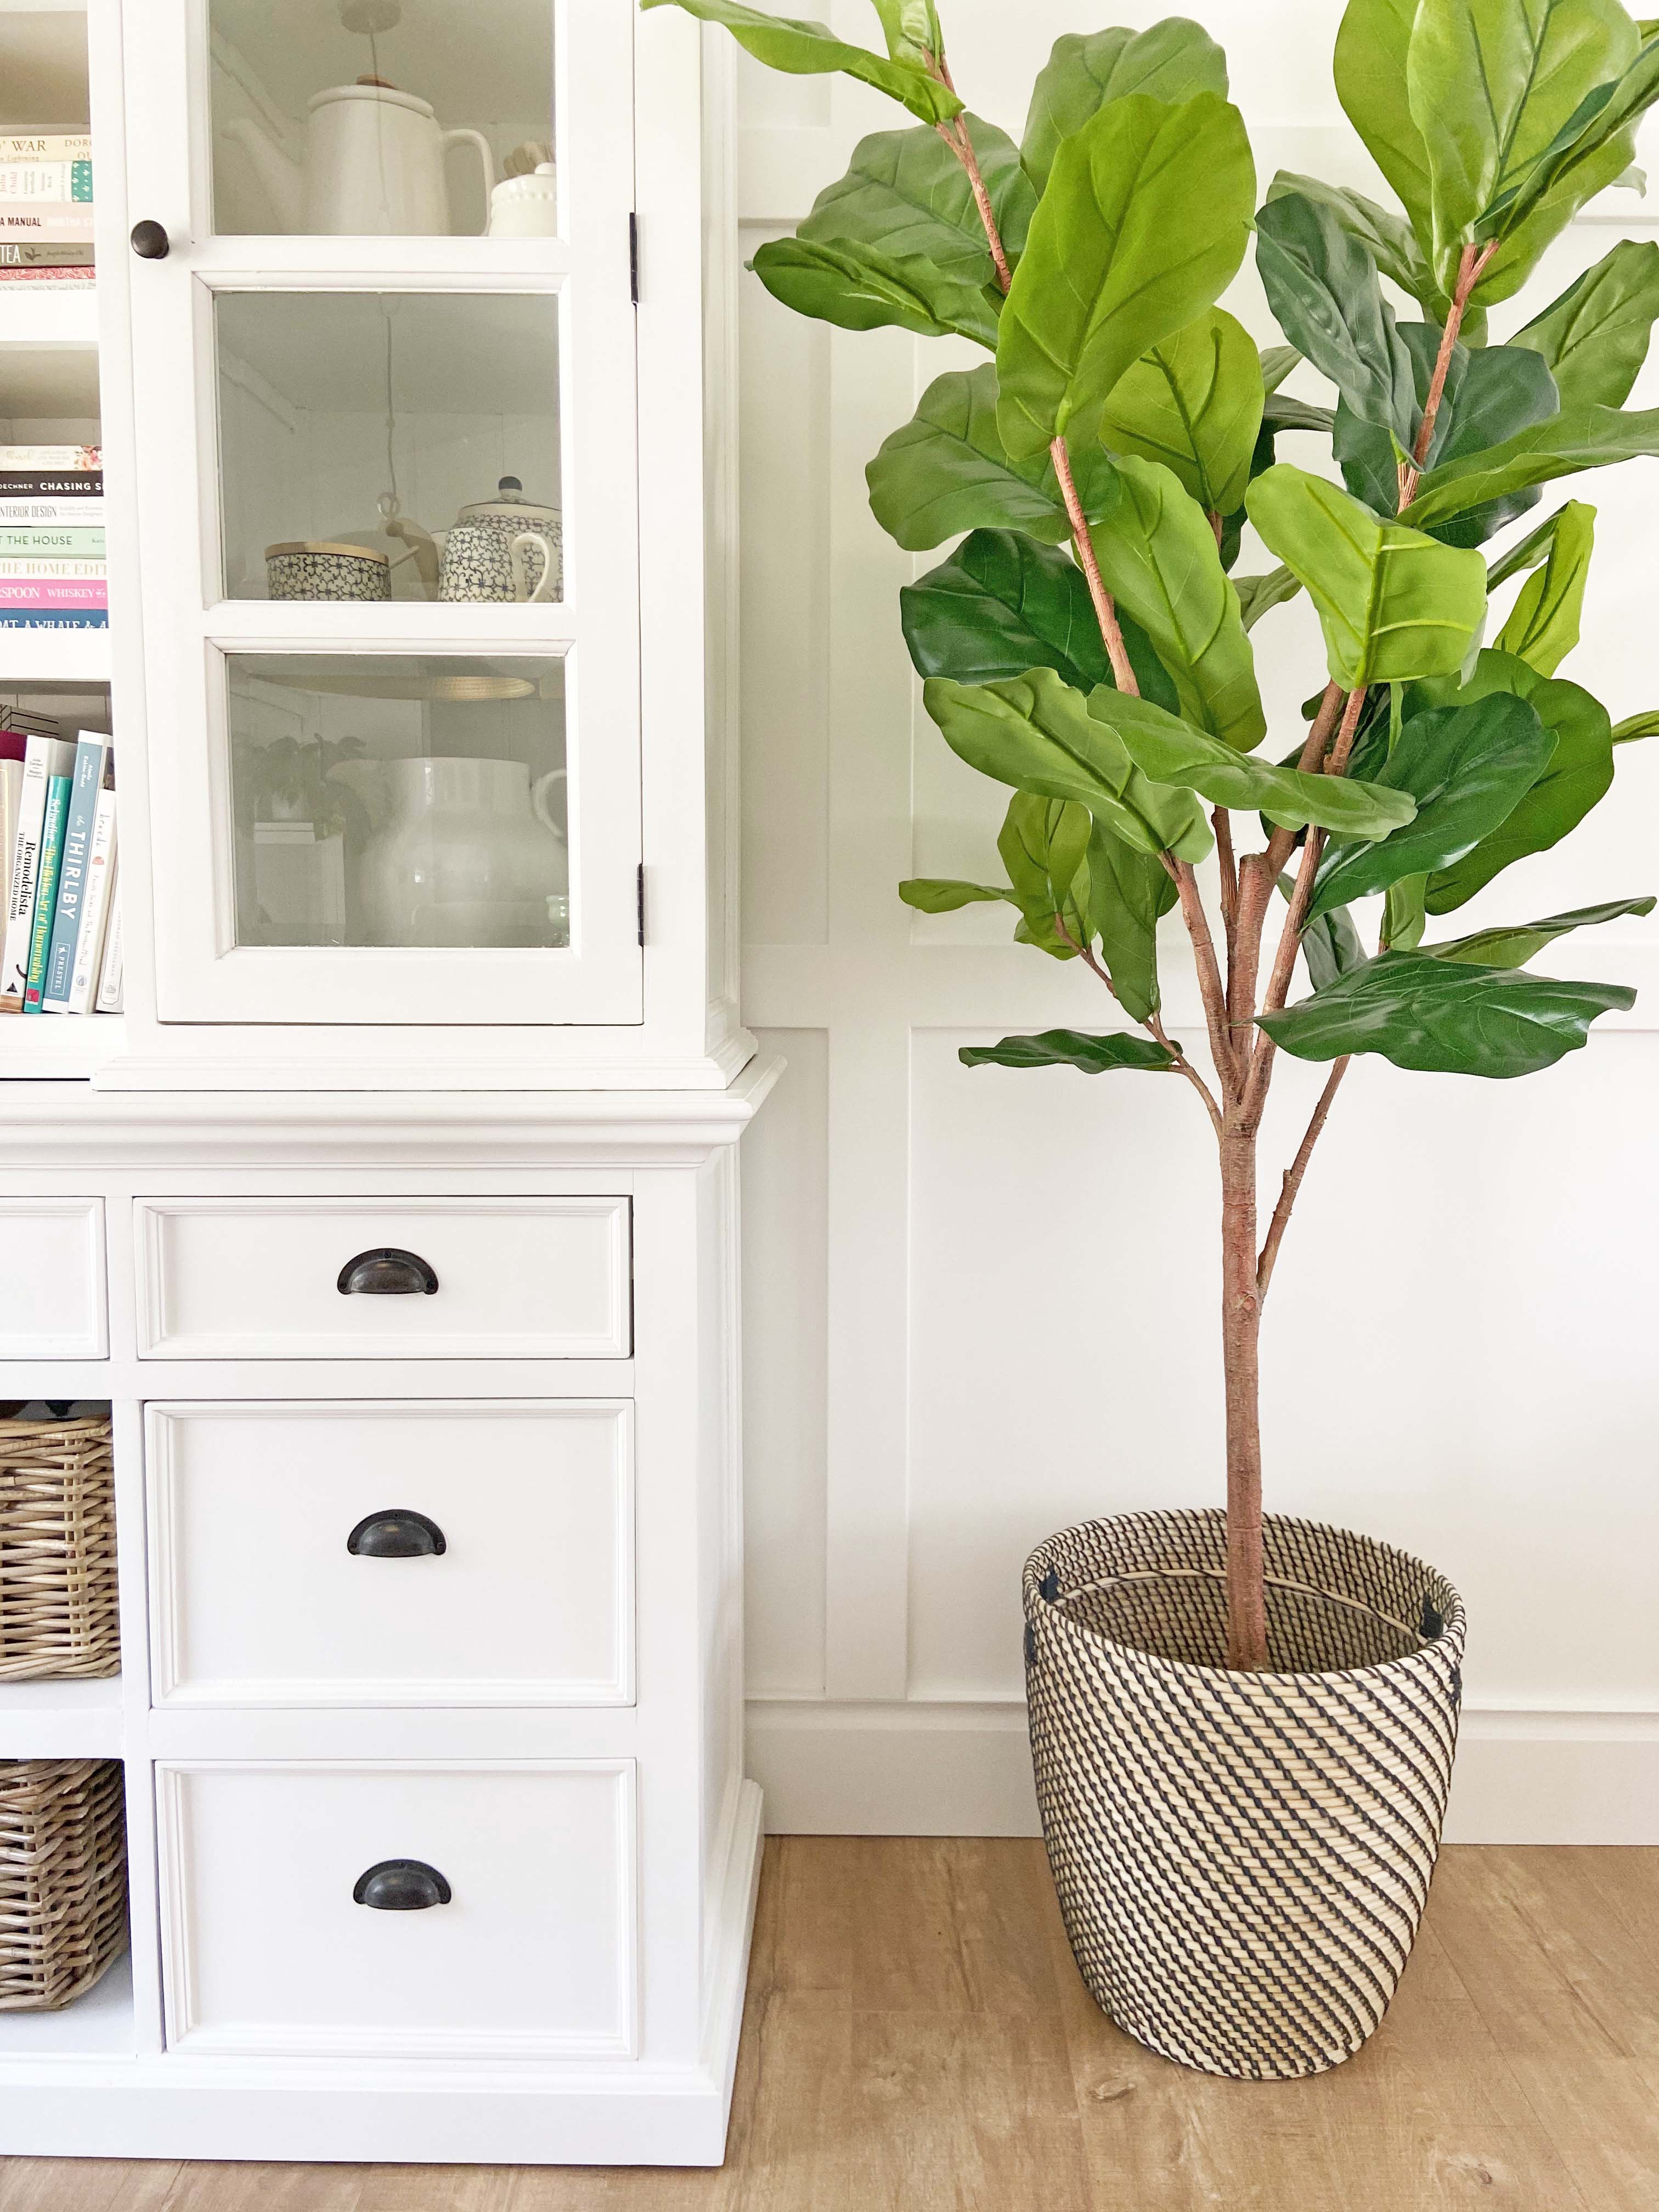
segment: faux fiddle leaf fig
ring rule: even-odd
[[[1612,741],[1616,745],[1641,741],[1651,736],[1659,735],[1659,710],[1646,710],[1623,720],[1613,728]]]
[[[1121,1070],[1167,1073],[1176,1066],[1176,1054],[1158,1042],[1122,1033],[1089,1035],[1069,1030],[1054,1030],[1028,1036],[1010,1036],[994,1046],[959,1048],[958,1059],[967,1067],[993,1065],[1020,1069],[1067,1066],[1088,1074]]]
[[[955,911],[972,904],[1003,902],[1018,904],[1011,888],[991,886],[956,879],[918,878],[903,880],[897,887],[901,900],[916,910],[931,915]]]
[[[1328,185],[1319,179],[1282,170],[1274,176],[1267,192],[1268,204],[1291,195],[1326,209],[1340,229],[1366,252],[1379,274],[1390,279],[1431,312],[1443,305],[1426,258],[1407,220],[1384,209],[1355,190]]]
[[[978,684],[1012,677],[1036,666],[1051,667],[1069,685],[1084,693],[1114,679],[1084,577],[1069,556],[1012,531],[975,530],[938,567],[900,592],[901,619],[913,664],[920,674]],[[1143,631],[1126,610],[1119,609],[1120,625],[1141,693],[1175,712],[1179,706],[1176,689]]]
[[[1496,500],[1577,471],[1613,465],[1631,459],[1659,455],[1659,409],[1631,412],[1592,404],[1562,410],[1556,417],[1514,434],[1490,450],[1446,464],[1425,474],[1401,519],[1416,528],[1427,531]]]
[[[1549,944],[1579,927],[1599,926],[1626,916],[1644,916],[1653,912],[1658,902],[1652,896],[1611,902],[1558,915],[1530,923],[1489,928],[1457,939],[1423,947],[1425,952],[1442,960],[1506,968],[1520,968]]]
[[[1551,140],[1484,211],[1477,228],[1480,237],[1505,239],[1541,229],[1547,237],[1592,195],[1609,185],[1624,182],[1634,143],[1634,126],[1659,95],[1659,40],[1650,26],[1638,26],[1644,43],[1619,76],[1590,88]]]
[[[1299,946],[1316,993],[1326,988],[1343,974],[1364,963],[1367,956],[1359,935],[1346,907],[1339,907],[1312,920],[1304,930]],[[1293,879],[1287,876],[1280,878],[1280,891],[1288,900],[1293,887]]]
[[[873,134],[859,141],[846,173],[820,193],[796,234],[804,242],[867,246],[894,259],[925,258],[933,263],[941,277],[984,289],[996,283],[996,270],[969,179],[961,162],[935,129],[913,128]],[[963,116],[1006,251],[1017,260],[1037,201],[1012,141],[997,127],[970,113]]]
[[[1135,93],[1175,106],[1204,91],[1225,98],[1229,89],[1224,53],[1198,23],[1171,16],[1140,32],[1118,27],[1085,34],[1066,34],[1056,41],[1048,62],[1036,80],[1021,147],[1024,165],[1039,192],[1045,187],[1060,143],[1081,129],[1104,104]]]
[[[1087,808],[1073,801],[1059,801],[1018,790],[1010,804],[997,844],[1023,918],[1016,936],[1060,959],[1072,959],[1090,939],[1086,859],[1094,823]]]
[[[1532,560],[1543,562],[1528,579],[1493,645],[1525,662],[1541,676],[1551,677],[1579,641],[1581,617],[1594,541],[1595,510],[1586,504],[1568,501],[1551,520],[1544,542],[1538,545],[1539,532],[1528,541],[1528,550],[1538,546]]]
[[[943,40],[933,0],[872,0],[892,58],[927,67],[944,55]]]
[[[1099,945],[1099,952],[1119,1002],[1133,1018],[1144,1021],[1160,1006],[1156,935],[1158,919],[1176,902],[1176,889],[1162,861],[1136,848],[1098,823],[1088,847],[1089,916]]]
[[[1301,582],[1289,568],[1282,564],[1267,574],[1232,579],[1238,599],[1243,624],[1247,632],[1272,608],[1297,596],[1302,589]]]
[[[1261,349],[1260,363],[1264,391],[1270,397],[1277,392],[1288,377],[1302,362],[1304,357],[1296,347],[1288,344]]]
[[[1557,981],[1515,969],[1449,962],[1420,951],[1388,951],[1349,971],[1312,997],[1256,1019],[1280,1048],[1304,1060],[1327,1061],[1352,1054],[1376,1053],[1405,1069],[1509,1079],[1543,1070],[1585,1042],[1589,1024],[1599,1014],[1633,1006],[1636,994],[1626,986]]]
[[[1115,733],[1090,714],[1090,703],[1048,669],[1035,669],[1017,678],[969,687],[937,678],[924,684],[924,704],[953,750],[969,765],[998,781],[1046,798],[1078,800],[1128,844],[1153,857],[1166,850],[1190,861],[1203,859],[1214,842],[1203,811],[1188,791],[1159,787],[1142,774]],[[1103,690],[1094,699],[1125,696]]]
[[[798,313],[855,331],[894,325],[928,337],[959,334],[995,351],[999,315],[984,287],[943,276],[927,257],[889,257],[876,247],[849,242],[784,239],[763,244],[750,264],[773,296]]]
[[[1321,863],[1307,911],[1313,916],[1380,892],[1410,877],[1427,874],[1460,860],[1504,821],[1546,769],[1557,743],[1531,706],[1514,695],[1495,694],[1472,704],[1428,709],[1407,720],[1371,787],[1405,792],[1416,802],[1413,818],[1378,842],[1333,842]]]
[[[1508,342],[1511,346],[1528,348],[1540,354],[1552,372],[1563,410],[1589,404],[1621,408],[1647,356],[1654,321],[1659,315],[1659,241],[1622,240]]]
[[[1486,567],[1478,554],[1442,545],[1401,524],[1385,522],[1337,488],[1286,464],[1279,464],[1251,484],[1247,509],[1261,538],[1306,586],[1319,614],[1332,678],[1349,690],[1380,681],[1400,681],[1460,671],[1479,632],[1486,608]]]
[[[961,112],[963,102],[915,60],[884,58],[838,39],[824,26],[813,21],[779,16],[742,4],[740,0],[639,0],[642,10],[672,3],[697,19],[726,27],[745,51],[760,63],[787,74],[847,74],[897,100],[930,125],[948,120]]]
[[[1226,515],[1242,504],[1262,416],[1265,397],[1257,346],[1234,317],[1213,307],[1152,349],[1124,374],[1104,402],[1099,434],[1110,453],[1163,464],[1205,512]]]
[[[1412,360],[1379,288],[1376,264],[1364,246],[1340,224],[1331,207],[1292,192],[1271,200],[1256,214],[1256,267],[1276,319],[1297,348],[1335,385],[1351,412],[1393,437],[1403,454],[1409,452],[1418,428],[1419,404]]]
[[[1078,447],[1095,437],[1103,405],[1119,380],[1144,353],[1212,305],[1241,265],[1248,240],[1255,173],[1238,111],[1212,92],[1172,107],[1139,94],[1109,102],[1058,149],[1004,309],[998,350],[999,421],[1005,446],[1016,459],[1030,460],[1061,435]]]
[[[1426,248],[1431,239],[1431,181],[1427,147],[1411,109],[1407,77],[1407,61],[1419,0],[1349,0],[1338,32],[1334,58],[1334,86],[1346,114],[1404,207],[1420,244]]]

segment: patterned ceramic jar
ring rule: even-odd
[[[384,601],[392,598],[388,556],[356,544],[325,542],[290,542],[271,544],[265,549],[269,597],[274,600]]]
[[[519,478],[501,477],[496,499],[466,505],[445,537],[439,598],[452,602],[544,602],[561,598],[562,580],[562,526],[559,510],[526,501]]]

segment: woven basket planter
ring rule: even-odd
[[[1026,1564],[1024,1597],[1030,1736],[1045,1842],[1070,1942],[1085,1984],[1115,2024],[1149,2049],[1195,2069],[1237,2079],[1285,2079],[1323,2072],[1353,2055],[1380,2024],[1414,1942],[1438,1847],[1457,1732],[1465,1614],[1457,1593],[1433,1570],[1386,1546],[1310,1522],[1273,1516],[1266,1523],[1268,1637],[1274,1673],[1225,1669],[1225,1516],[1218,1511],[1134,1514],[1079,1526],[1050,1538]]]
[[[122,1767],[118,1761],[28,1759],[0,1762],[0,2010],[52,2010],[67,2005],[94,1984],[127,1946],[127,1895]]]
[[[120,1667],[111,1430],[107,1419],[78,1419],[50,1422],[0,1421],[0,1680],[110,1676]]]

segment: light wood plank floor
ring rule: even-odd
[[[1422,1938],[1393,2011],[1375,2042],[1346,2068],[1305,2083],[1238,2086],[1194,2075],[1150,2056],[1113,2030],[1083,1990],[1066,1952],[1040,1845],[1019,1841],[787,1838],[769,1845],[727,2166],[719,2173],[0,2161],[0,2212],[1659,2212],[1659,1850],[1459,1849],[1443,1858]]]

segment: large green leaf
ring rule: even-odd
[[[887,58],[839,40],[823,25],[810,20],[776,16],[740,3],[740,0],[639,0],[642,9],[672,3],[697,19],[728,27],[742,48],[763,64],[786,74],[846,74],[894,98],[929,125],[950,119],[961,112],[963,102],[916,61]]]
[[[1579,471],[1659,453],[1659,410],[1626,411],[1591,404],[1565,410],[1553,419],[1516,434],[1487,452],[1451,462],[1425,475],[1401,520],[1419,529],[1430,529],[1498,498]]]
[[[890,435],[866,469],[871,506],[877,520],[906,551],[927,550],[960,532],[976,528],[1014,528],[1046,543],[1058,543],[1070,533],[1055,474],[1046,453],[1030,463],[1012,460],[999,437],[996,370],[988,362],[972,372],[948,372],[927,387],[911,422]],[[1073,459],[1073,474],[1079,496],[1091,520],[1116,496],[1115,472],[1103,449],[1085,447]]]
[[[1459,703],[1469,703],[1498,692],[1510,691],[1528,702],[1556,740],[1555,750],[1543,773],[1500,824],[1461,860],[1430,876],[1426,909],[1437,915],[1459,908],[1512,862],[1553,846],[1578,823],[1611,787],[1613,772],[1612,729],[1606,709],[1581,687],[1560,678],[1545,678],[1510,655],[1490,649],[1481,652],[1472,679],[1454,695]],[[1425,687],[1431,698],[1448,687]]]
[[[847,173],[821,192],[796,235],[803,241],[865,245],[897,259],[927,258],[945,278],[980,287],[994,285],[996,273],[969,179],[961,163],[935,130],[915,128],[870,135],[858,143]],[[1017,258],[1023,246],[1036,199],[1012,143],[1000,129],[968,114],[965,122],[1006,252]]]
[[[1472,704],[1428,709],[1407,720],[1373,785],[1410,793],[1417,811],[1407,824],[1376,843],[1334,843],[1321,863],[1308,910],[1314,916],[1457,861],[1504,821],[1547,767],[1557,743],[1531,706],[1511,694],[1495,694]]]
[[[963,335],[995,351],[999,313],[984,288],[944,275],[925,257],[894,258],[864,244],[784,239],[763,244],[750,264],[773,296],[799,313],[855,331],[894,325],[926,337]]]
[[[1642,711],[1622,720],[1612,730],[1613,743],[1616,745],[1641,741],[1659,734],[1659,710],[1650,709]]]
[[[1300,580],[1288,567],[1281,564],[1273,570],[1262,574],[1232,579],[1238,597],[1243,623],[1247,632],[1271,609],[1297,596],[1303,588]]]
[[[1189,721],[1231,745],[1249,749],[1265,734],[1266,723],[1236,592],[1222,568],[1212,526],[1170,471],[1152,463],[1127,458],[1117,464],[1118,491],[1091,533],[1097,558],[1107,588],[1144,629],[1175,684],[1181,712]]]
[[[969,765],[995,780],[1046,798],[1078,800],[1127,842],[1153,857],[1165,850],[1194,862],[1206,856],[1214,842],[1202,809],[1188,792],[1155,786],[1141,773],[1115,732],[1091,714],[1089,702],[1048,669],[1037,668],[1015,678],[972,687],[935,678],[924,684],[924,704],[953,750]],[[1095,700],[1122,696],[1101,690]]]
[[[1066,34],[1057,40],[1034,86],[1021,149],[1024,163],[1039,192],[1045,187],[1059,143],[1081,129],[1103,105],[1135,93],[1175,106],[1204,91],[1225,98],[1229,90],[1224,53],[1198,23],[1172,16],[1139,32],[1118,27],[1087,34]]]
[[[1429,240],[1431,191],[1428,152],[1411,111],[1407,82],[1407,58],[1419,0],[1349,0],[1338,32],[1334,60],[1334,83],[1344,111],[1407,211],[1422,243]]]
[[[955,911],[972,904],[1000,902],[1018,904],[1011,888],[984,885],[957,879],[917,878],[901,881],[897,891],[902,901],[918,911],[931,915]]]
[[[1462,938],[1421,948],[1425,953],[1443,960],[1501,968],[1521,968],[1551,942],[1579,927],[1599,925],[1630,915],[1643,916],[1651,913],[1659,902],[1651,896],[1617,901],[1550,916],[1531,923],[1489,928]]]
[[[1068,1066],[1089,1074],[1124,1069],[1165,1073],[1174,1070],[1177,1055],[1152,1040],[1138,1038],[1124,1033],[1091,1035],[1066,1030],[1054,1030],[1033,1036],[1006,1037],[995,1046],[959,1048],[958,1058],[968,1067],[993,1065],[1020,1069]]]
[[[1264,395],[1259,355],[1254,341],[1233,316],[1214,307],[1154,347],[1127,371],[1110,392],[1101,415],[1100,436],[1109,452],[1163,464],[1205,512],[1226,515],[1242,503],[1262,416]]]
[[[997,845],[1023,918],[1016,936],[1060,959],[1072,959],[1090,939],[1086,856],[1094,823],[1087,808],[1073,801],[1059,801],[1018,790],[1009,805]]]
[[[973,532],[944,562],[900,592],[902,623],[913,663],[919,673],[977,684],[1018,675],[1035,666],[1052,667],[1069,686],[1085,692],[1114,680],[1085,580],[1075,563],[1065,552],[1040,545],[1018,532],[981,530]],[[1175,686],[1133,617],[1120,608],[1118,619],[1141,693],[1175,712],[1179,705]]]
[[[1004,310],[998,353],[1000,428],[1009,453],[1029,461],[1063,434],[1075,446],[1093,439],[1107,395],[1142,354],[1212,306],[1243,261],[1254,198],[1254,166],[1238,112],[1214,93],[1203,93],[1174,108],[1138,93],[1108,103],[1059,148]]]
[[[1550,368],[1564,410],[1590,404],[1619,408],[1628,397],[1648,353],[1653,323],[1659,312],[1659,241],[1622,240],[1508,342],[1537,351]]]
[[[1534,556],[1543,562],[1528,579],[1494,643],[1496,647],[1522,660],[1545,678],[1553,676],[1561,661],[1578,642],[1583,604],[1594,540],[1595,508],[1574,501],[1565,505],[1550,521],[1547,539]]]
[[[1384,837],[1411,820],[1415,803],[1407,793],[1321,773],[1305,774],[1243,754],[1143,700],[1104,688],[1090,696],[1089,713],[1112,730],[1132,760],[1155,782],[1196,791],[1213,805],[1232,809],[1256,809],[1277,826],[1298,830],[1310,823],[1355,837]]]
[[[1505,240],[1498,260],[1514,252],[1516,237],[1533,234],[1551,234],[1589,198],[1608,185],[1626,181],[1625,171],[1633,155],[1635,125],[1659,95],[1659,40],[1650,26],[1637,26],[1644,42],[1620,75],[1591,87],[1552,138],[1484,211],[1477,228],[1480,237]]]
[[[1255,480],[1247,498],[1248,513],[1265,542],[1300,579],[1316,604],[1325,637],[1330,675],[1346,688],[1460,671],[1479,632],[1486,605],[1486,566],[1477,553],[1446,547],[1398,523],[1386,523],[1337,488],[1285,463]]]
[[[1340,228],[1367,252],[1378,271],[1419,301],[1426,311],[1443,312],[1439,293],[1427,260],[1408,221],[1352,189],[1330,185],[1320,179],[1282,170],[1272,179],[1267,194],[1268,204],[1292,194],[1328,210]]]
[[[1364,963],[1367,955],[1347,908],[1340,907],[1306,923],[1299,945],[1316,992],[1325,989],[1342,975]],[[1279,878],[1279,890],[1288,902],[1294,895],[1294,878],[1285,874]]]
[[[1351,412],[1393,436],[1403,453],[1409,453],[1419,416],[1412,360],[1381,292],[1376,264],[1364,246],[1340,224],[1331,207],[1292,192],[1270,200],[1256,215],[1256,267],[1276,319],[1286,336],[1335,386]]]
[[[1156,933],[1158,918],[1176,902],[1176,887],[1160,860],[1130,846],[1103,825],[1097,823],[1088,854],[1090,920],[1115,994],[1127,1012],[1137,1020],[1146,1020],[1159,1006]]]
[[[943,39],[933,0],[872,0],[881,21],[890,56],[895,59],[920,64],[925,67],[941,59],[944,51]]]

